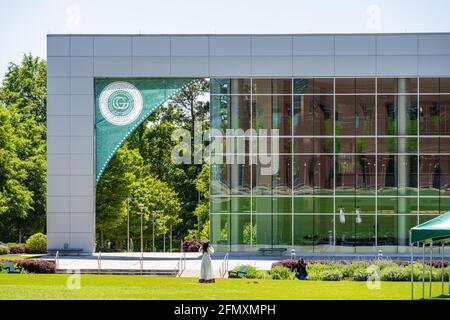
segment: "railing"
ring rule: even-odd
[[[143,273],[143,252],[141,252],[140,259],[140,272],[142,276]]]
[[[228,251],[225,255],[219,268],[219,274],[221,278],[224,278],[228,271],[229,263],[229,254]]]
[[[59,251],[57,251],[55,257],[55,269],[58,270],[59,268]]]
[[[176,265],[175,266],[174,271],[177,271],[177,277],[181,276],[181,275],[184,271],[186,267],[186,253],[183,253],[180,258]]]
[[[98,265],[98,273],[100,273],[101,269],[101,250],[98,255],[97,263]]]

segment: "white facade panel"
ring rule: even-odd
[[[85,136],[92,137],[93,135],[94,124],[93,123],[93,116],[71,116],[70,121],[70,135],[73,136]]]
[[[293,75],[296,76],[334,76],[334,56],[317,56],[293,56]]]
[[[450,55],[443,55],[441,56],[419,56],[419,76],[450,76]]]
[[[47,115],[47,135],[48,137],[55,136],[57,137],[70,136],[70,116],[53,116]]]
[[[73,154],[93,154],[94,151],[93,146],[93,142],[94,144],[92,137],[70,137],[70,152]]]
[[[251,73],[251,57],[248,56],[244,57],[240,57],[235,56],[231,57],[210,57],[210,77],[218,77],[222,76],[226,77],[241,76],[246,76]]]
[[[376,76],[376,56],[335,56],[335,76]]]
[[[94,200],[92,196],[74,196],[70,198],[70,204],[71,212],[80,213],[89,213],[93,214],[94,212],[94,205],[93,207]]]
[[[70,93],[73,94],[88,94],[93,95],[94,91],[94,79],[91,77],[72,77],[70,81]]]
[[[261,56],[257,57],[252,57],[252,76],[292,76],[292,57],[280,56],[275,57],[269,56],[271,57],[264,57]]]
[[[239,56],[251,56],[251,36],[210,36],[209,52],[210,56],[220,56],[224,57]]]
[[[308,56],[313,55],[329,56],[334,54],[334,37],[326,35],[320,36],[293,36],[293,55],[304,55]]]
[[[134,36],[132,39],[132,55],[136,57],[140,56],[144,57],[151,56],[170,56],[170,36]]]
[[[129,77],[132,73],[132,60],[131,55],[127,57],[94,57],[94,77]]]
[[[71,229],[70,224],[70,213],[64,213],[62,212],[58,213],[48,212],[47,226],[49,230],[52,230],[52,232],[70,232]]]
[[[371,35],[335,35],[335,55],[375,55],[376,53],[375,36]]]
[[[94,36],[94,56],[99,57],[124,57],[132,55],[132,45],[131,36]]]
[[[70,182],[71,196],[93,196],[94,192],[93,191],[94,184],[93,186],[93,177],[92,175],[86,176],[82,176],[73,175],[71,178]]]
[[[47,63],[48,61],[47,71],[48,77],[69,77],[70,75],[70,58],[68,57],[48,57]]]
[[[93,218],[93,214],[91,213],[72,213],[70,217],[70,222],[71,232],[74,233],[84,232],[88,233],[92,232]]]
[[[47,137],[47,154],[68,154],[71,152],[70,149],[70,137],[66,136],[60,137],[62,136],[51,136]]]
[[[47,157],[47,171],[48,175],[69,175],[70,173],[70,155],[66,154],[48,154]]]
[[[418,46],[419,46],[418,51],[419,55],[450,55],[450,34],[431,34],[427,35],[419,35]]]
[[[209,40],[207,36],[171,36],[171,56],[208,56],[209,50],[208,44]]]
[[[252,36],[252,48],[251,48],[253,56],[292,56],[292,36],[260,36]]]
[[[150,74],[153,77],[170,77],[170,57],[134,57],[132,64],[133,75],[138,77],[142,76],[149,77]]]
[[[70,197],[66,196],[47,196],[47,212],[52,213],[69,213],[70,211]]]
[[[63,176],[59,175],[55,176],[51,175],[47,175],[47,192],[48,196],[70,196],[70,176]]]
[[[71,57],[70,60],[70,65],[71,75],[75,77],[92,77],[93,75],[93,58],[91,57]]]
[[[70,39],[70,55],[73,57],[89,56],[93,56],[94,52],[94,38],[91,36],[71,36]]]
[[[93,95],[86,95],[73,94],[71,95],[70,108],[70,114],[73,115],[85,115],[92,116],[93,114],[94,99]]]
[[[70,115],[70,97],[72,97],[68,94],[49,94],[47,97],[47,115]]]
[[[381,35],[376,37],[377,44],[376,47],[377,51],[377,55],[417,55],[418,51],[418,37],[415,35],[406,35],[402,36],[396,35]]]
[[[209,62],[207,56],[201,57],[171,57],[171,76],[178,77],[205,77],[205,75],[209,75]]]
[[[417,76],[418,72],[418,56],[406,56],[396,55],[394,56],[377,56],[377,76]]]
[[[53,94],[70,94],[71,81],[71,77],[52,77],[48,76],[47,79],[47,93],[48,95]]]
[[[93,175],[94,173],[94,163],[93,158],[91,154],[71,154],[70,159],[70,174],[73,175]]]
[[[47,57],[62,56],[69,56],[70,54],[70,37],[68,36],[51,36],[47,37]]]

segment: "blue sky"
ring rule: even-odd
[[[19,62],[23,53],[30,52],[34,55],[46,58],[46,34],[95,33],[131,34],[146,33],[152,34],[183,33],[209,33],[213,34],[234,33],[326,33],[450,32],[450,1],[446,0],[389,0],[357,0],[308,0],[229,0],[225,1],[207,0],[82,0],[0,0],[0,79],[2,78],[9,62]]]

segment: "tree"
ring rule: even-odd
[[[27,172],[20,179],[20,189],[32,197],[31,201],[23,201],[23,207],[20,211],[9,209],[10,217],[15,216],[11,224],[7,226],[9,230],[14,229],[19,235],[20,241],[22,238],[21,234],[30,234],[44,231],[45,227],[46,201],[46,62],[30,55],[25,55],[19,65],[11,63],[6,74],[0,89],[0,101],[9,112],[10,116],[9,120],[14,132],[15,141],[14,153],[20,163],[20,168]],[[24,195],[24,193],[18,190],[18,194]]]
[[[126,202],[127,196],[132,195],[132,187],[142,173],[143,160],[139,153],[136,149],[129,150],[126,143],[116,153],[109,163],[98,183],[96,193],[96,227],[100,235],[100,247],[103,247],[105,236],[117,239],[124,236],[126,232],[127,202]]]
[[[33,202],[33,193],[26,187],[29,176],[28,171],[29,163],[18,156],[18,149],[27,144],[24,138],[17,134],[16,128],[18,116],[14,108],[6,109],[4,105],[0,104],[0,129],[2,133],[0,136],[0,216],[2,217],[0,224],[1,231],[5,238],[11,239],[13,233],[19,232],[19,242],[21,241],[20,228],[24,220],[28,217],[28,213],[32,210]]]
[[[198,192],[202,195],[202,200],[200,201],[195,209],[194,214],[197,218],[197,223],[196,225],[197,229],[191,230],[186,238],[189,239],[194,237],[199,238],[209,238],[210,223],[210,219],[209,215],[210,211],[210,168],[209,163],[205,163],[203,166],[201,171],[196,180],[196,188]]]

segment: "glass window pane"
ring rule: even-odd
[[[230,167],[231,194],[250,194],[250,166],[247,164],[231,164]]]
[[[392,136],[390,137],[379,137],[377,138],[378,152],[379,154],[390,153],[397,153],[397,138],[396,136]]]
[[[253,129],[255,129],[257,134],[264,135],[260,130],[263,129],[267,130],[265,134],[271,134],[269,133],[272,128],[272,96],[253,95],[252,106],[252,113]]]
[[[247,215],[238,214],[230,215],[231,223],[231,228],[230,232],[231,244],[231,251],[243,251],[245,247],[250,246],[252,239],[252,233],[250,221],[250,215],[246,214]]]
[[[272,205],[273,213],[291,213],[292,211],[292,198],[290,197],[273,197],[272,200]]]
[[[211,213],[228,213],[230,210],[230,198],[228,197],[212,197],[211,200]]]
[[[292,134],[291,109],[292,105],[291,100],[291,96],[277,96],[273,97],[272,104],[272,129],[278,129],[279,131],[278,135],[287,136]]]
[[[430,197],[422,197],[421,196],[419,205],[420,207],[420,214],[439,214],[439,200],[438,198]]]
[[[315,157],[312,155],[295,155],[294,158],[293,179],[294,187],[294,194],[313,194],[314,185],[315,163]]]
[[[439,135],[440,127],[440,119],[439,96],[434,96],[426,95],[428,96],[421,95],[419,98],[420,104],[419,111],[420,133],[422,135]]]
[[[356,93],[374,93],[375,91],[375,78],[356,78]]]
[[[419,78],[420,93],[439,93],[439,79],[437,78]]]
[[[426,153],[439,153],[439,145],[440,145],[439,141],[439,137],[429,138],[431,137],[420,137],[419,140],[420,148],[420,152],[421,154]]]
[[[415,197],[398,197],[397,206],[399,215],[400,214],[416,214],[418,213],[417,206],[417,198]]]
[[[336,90],[336,94],[345,93],[355,93],[355,85],[356,83],[355,78],[336,78],[335,80]]]
[[[273,215],[273,230],[272,228],[273,236],[273,247],[284,247],[288,245],[292,245],[292,215],[286,215]]]
[[[228,165],[222,164],[211,164],[211,193],[219,195],[226,195],[230,193],[230,185],[229,172]]]
[[[314,218],[314,237],[315,239],[314,252],[325,252],[330,250],[333,246],[334,241],[333,226],[334,215],[323,215],[317,216],[317,214]]]
[[[351,95],[339,96],[337,95],[335,98],[336,108],[335,121],[336,131],[336,135],[351,135],[351,136],[355,135],[355,96]]]
[[[312,197],[294,197],[294,212],[297,213],[312,213],[314,212],[313,208],[314,198]]]
[[[332,96],[313,96],[314,116],[314,124],[313,122],[314,135],[328,135],[332,136],[334,132],[333,129],[333,100]]]
[[[440,93],[450,93],[450,78],[441,78],[439,79],[440,85]]]
[[[448,156],[440,156],[440,163],[439,167],[440,173],[440,180],[439,178],[441,196],[450,196],[450,157]],[[450,207],[449,206],[447,211],[450,211]]]
[[[417,78],[399,78],[397,79],[398,83],[398,93],[417,93]]]
[[[440,170],[439,155],[420,155],[420,180],[419,178],[420,185],[420,195],[433,196],[439,196],[440,178]]]
[[[377,117],[377,121],[378,135],[397,135],[397,100],[395,96],[380,95],[382,96],[378,96]]]
[[[397,223],[398,225],[398,252],[404,253],[408,252],[409,254],[410,250],[409,237],[409,232],[411,228],[416,226],[418,223],[417,215],[400,215],[399,214]]]
[[[440,110],[440,134],[443,135],[450,135],[450,97],[449,95],[443,96],[445,95],[441,95],[439,98]]]
[[[377,244],[381,247],[384,252],[397,252],[397,216],[379,215],[377,217]]]
[[[450,153],[450,138],[440,136],[439,139],[439,153]]]
[[[293,139],[294,143],[294,153],[313,153],[314,151],[313,139],[312,137],[310,138],[295,138]]]
[[[343,195],[354,195],[355,191],[355,156],[351,155],[340,155],[336,157],[336,194]]]
[[[397,156],[389,155],[384,156],[378,156],[377,164],[378,168],[378,175],[377,182],[378,186],[377,189],[379,194],[384,195],[388,195],[397,194]]]
[[[334,183],[333,185],[334,174],[333,176],[334,164],[333,166],[334,157],[326,155],[320,155],[316,156],[314,168],[314,194],[333,194],[333,189]]]
[[[210,93],[213,94],[229,94],[230,92],[230,79],[225,79],[211,78],[210,83]]]
[[[384,214],[395,215],[397,212],[397,197],[379,197],[378,196],[377,201],[378,214]]]
[[[267,167],[262,166],[259,162],[256,166],[255,179],[255,185],[253,189],[253,194],[271,194],[272,192],[272,175],[268,173]]]
[[[377,81],[377,89],[378,93],[397,93],[397,79],[395,78],[378,78]]]
[[[336,205],[336,215],[338,215],[337,220],[337,222],[341,222],[339,220],[339,214],[341,213],[341,209],[344,214],[344,215],[352,213],[355,213],[355,197],[336,197],[335,201]]]
[[[332,154],[333,152],[334,141],[332,137],[323,138],[315,137],[313,138],[314,146],[314,153],[328,153]]]
[[[230,214],[223,215],[225,214],[215,214],[210,216],[211,234],[211,240],[213,245],[216,250],[229,250],[230,238],[229,234],[230,232]]]
[[[356,148],[355,152],[358,153],[375,153],[375,138],[363,137],[357,137],[356,139],[355,148]]]
[[[211,105],[210,110],[211,108],[211,127],[214,129],[220,129],[225,135],[225,131],[228,127],[229,118],[230,100],[229,96],[220,95],[222,96],[210,96]]]
[[[370,194],[374,194],[375,190],[375,156],[363,155],[355,155],[355,184],[356,194],[361,195]]]
[[[375,96],[356,96],[355,99],[356,102],[355,107],[355,134],[360,135],[375,135]]]
[[[272,246],[272,223],[273,215],[262,215],[258,214],[253,216],[253,227],[256,231],[255,230],[256,237],[254,242],[256,245],[261,247]]]
[[[337,212],[336,217],[336,250],[339,251],[350,252],[354,252],[355,238],[355,214],[345,214],[343,219]]]
[[[294,135],[312,136],[314,133],[314,96],[307,96],[301,95],[303,96],[294,96]]]
[[[355,153],[356,151],[356,138],[352,137],[353,138],[348,138],[336,137],[335,140],[335,152],[338,153]],[[331,153],[332,151],[333,144],[332,146],[333,141],[334,140],[330,139],[331,141],[330,146],[331,144]]]
[[[252,209],[253,213],[270,214],[272,214],[272,198],[270,197],[253,197],[252,200]]]
[[[211,94],[245,94],[250,93],[250,78],[239,79],[233,78],[235,79],[223,79],[211,78],[210,83],[210,90]]]
[[[314,94],[332,94],[334,85],[333,84],[333,78],[314,78]]]
[[[232,197],[231,200],[231,213],[250,213],[251,209],[251,202],[249,197]]]
[[[397,98],[397,110],[398,114],[397,116],[398,122],[397,126],[399,135],[417,135],[417,97],[408,95],[409,96],[403,95],[399,95]]]
[[[366,252],[370,251],[374,249],[375,241],[375,223],[376,219],[375,215],[369,215],[361,214],[358,218],[355,214],[355,244],[357,252]]]
[[[242,129],[244,132],[250,128],[250,96],[239,96],[233,95],[229,97],[231,101],[230,114],[230,127],[233,129]]]
[[[318,244],[318,236],[314,234],[314,215],[294,215],[294,246],[299,246],[302,252],[308,251],[312,251],[313,245]]]
[[[276,162],[277,158],[279,162],[278,165],[278,170],[274,173],[272,181],[273,185],[273,194],[287,195],[291,195],[292,172],[291,159],[291,155],[280,155],[277,157],[275,156],[271,159]]]
[[[450,194],[446,194],[447,197],[440,197],[440,213],[442,214],[448,212],[450,207],[450,198],[447,196]]]
[[[397,172],[398,179],[398,195],[417,195],[417,155],[398,155],[398,174]]]
[[[300,78],[298,79],[294,79],[294,94],[310,94],[314,93],[313,79],[309,78]]]
[[[292,90],[292,79],[265,79],[255,78],[252,80],[253,86],[253,94],[291,94]]]
[[[370,214],[374,214],[376,213],[375,206],[375,198],[373,197],[356,197],[355,200],[356,204],[355,205],[355,213],[358,208],[359,208],[360,212],[361,215]]]
[[[328,214],[333,213],[334,209],[333,204],[333,198],[331,197],[314,197],[314,213],[326,213]]]
[[[417,153],[417,138],[409,138],[399,137],[397,140],[398,147],[397,145],[398,154],[399,153]]]

